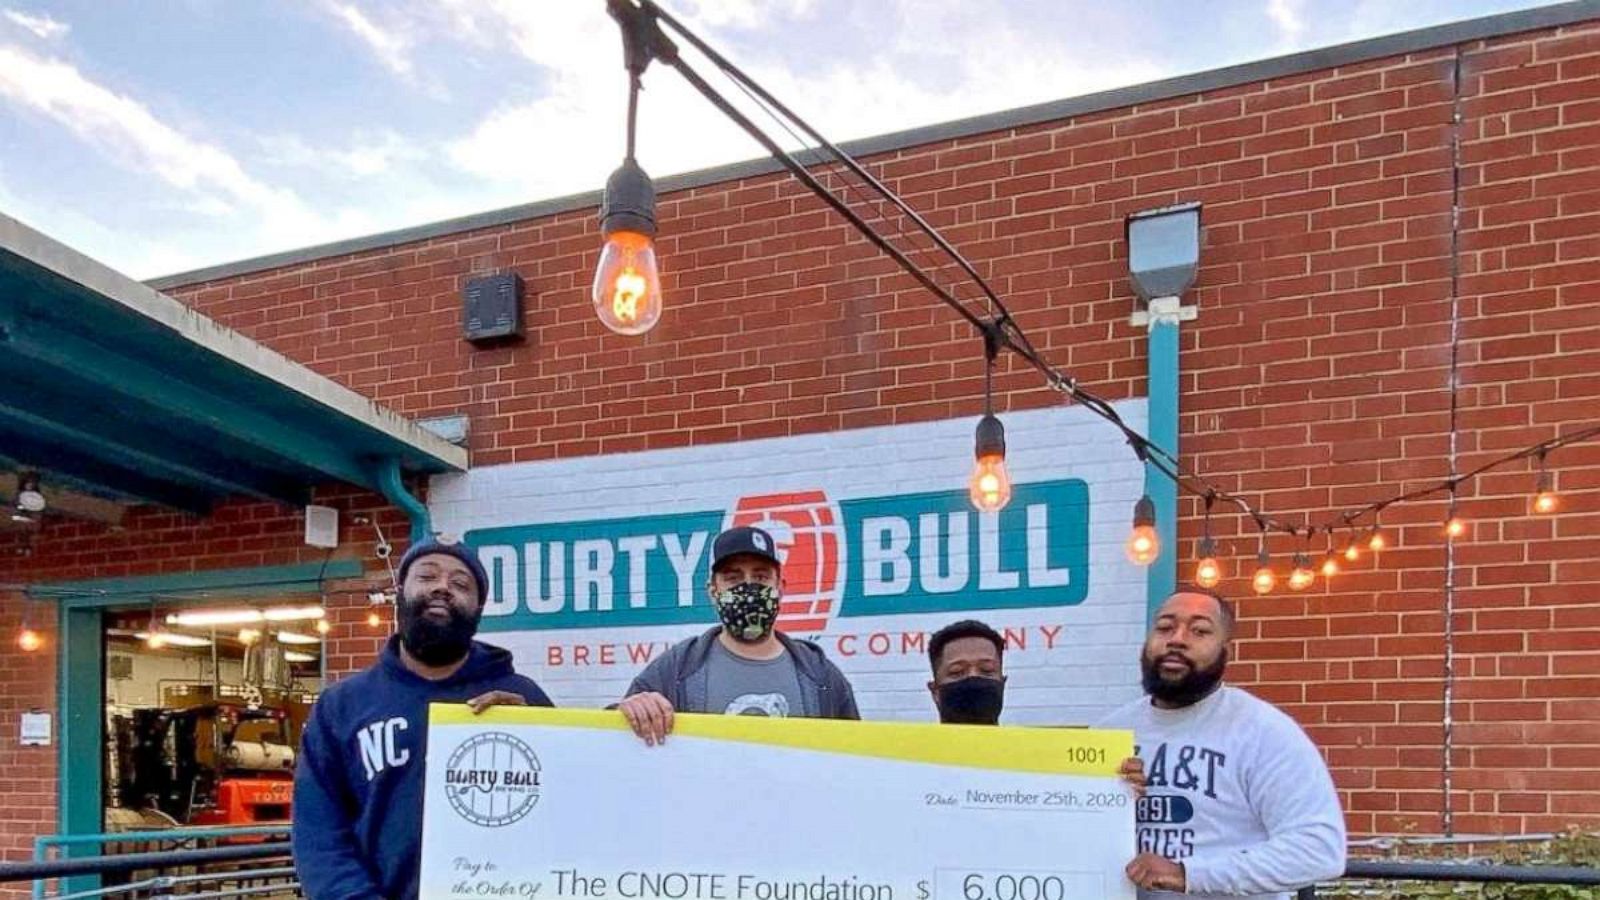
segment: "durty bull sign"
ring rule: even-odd
[[[1069,606],[1084,602],[1088,587],[1089,490],[1081,479],[1064,479],[1018,486],[1009,505],[996,516],[975,513],[962,490],[832,501],[823,490],[744,496],[727,510],[470,530],[466,535],[489,571],[491,586],[483,627],[488,630],[620,627],[715,622],[706,594],[710,541],[721,528],[751,524],[773,533],[784,568],[784,597],[779,626],[791,634],[824,630],[830,619],[964,610]]]
[[[1143,467],[1118,431],[1082,408],[1055,408],[1006,413],[1008,464],[1017,483],[1011,502],[997,515],[976,513],[964,489],[973,461],[973,418],[708,445],[488,466],[432,479],[428,499],[436,529],[461,535],[477,549],[491,576],[482,637],[512,652],[518,671],[535,678],[562,706],[601,707],[619,700],[638,671],[673,644],[716,623],[706,592],[711,542],[724,527],[756,523],[773,533],[783,562],[782,630],[816,643],[851,681],[865,717],[929,720],[927,640],[934,631],[959,619],[977,618],[996,628],[1007,641],[1006,721],[1021,724],[1081,723],[1138,693],[1137,655],[1146,617],[1146,571],[1126,561],[1122,548],[1144,480]],[[1145,428],[1145,402],[1119,401],[1117,410],[1134,429]]]

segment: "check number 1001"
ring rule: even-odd
[[[932,900],[1072,900],[1093,895],[1102,887],[1099,873],[978,871],[942,869],[937,873],[935,894]],[[926,893],[919,884],[918,900],[930,900]]]

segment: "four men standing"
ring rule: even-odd
[[[1287,715],[1222,681],[1235,617],[1226,600],[1208,590],[1185,588],[1173,594],[1159,610],[1140,655],[1145,696],[1110,714],[1100,726],[1134,730],[1139,757],[1125,762],[1121,775],[1138,791],[1138,853],[1126,869],[1142,893],[1269,897],[1343,873],[1346,832],[1331,779],[1315,747]],[[552,705],[538,685],[512,671],[509,652],[473,641],[487,592],[487,577],[473,550],[442,539],[416,544],[400,562],[396,634],[373,667],[326,689],[313,711],[296,776],[294,852],[305,895],[311,898],[409,898],[417,896],[427,707],[432,702],[467,702],[476,712],[494,704]],[[815,644],[788,637],[776,628],[782,601],[781,561],[771,535],[759,528],[738,526],[716,537],[707,591],[721,624],[676,645],[642,670],[618,705],[633,731],[649,745],[665,741],[677,712],[858,719],[851,684]],[[933,677],[927,686],[942,723],[997,725],[1004,705],[1003,638],[982,622],[967,620],[943,628],[928,641]]]

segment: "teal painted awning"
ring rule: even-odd
[[[46,484],[125,502],[149,502],[201,513],[223,497],[249,497],[297,504],[307,501],[311,486],[336,480],[380,491],[380,471],[397,460],[403,470],[427,473],[463,470],[467,452],[362,396],[27,227],[0,214],[0,469],[38,470]]]

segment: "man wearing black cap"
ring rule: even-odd
[[[397,634],[389,640],[376,665],[328,688],[319,697],[305,731],[296,772],[293,808],[293,852],[304,895],[312,900],[328,898],[416,898],[418,891],[428,704],[466,702],[477,712],[489,705],[553,705],[536,683],[513,672],[510,652],[474,641],[487,589],[487,576],[474,550],[446,538],[418,542],[403,556],[398,569]]]
[[[853,692],[845,677],[814,643],[794,640],[775,630],[781,595],[781,565],[772,536],[760,528],[741,526],[723,531],[713,542],[711,575],[707,589],[721,624],[682,642],[651,663],[632,683],[619,706],[634,731],[649,744],[660,742],[672,730],[673,712],[859,719]]]

